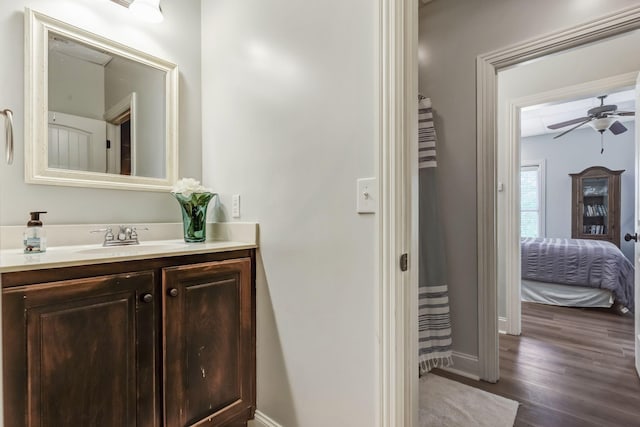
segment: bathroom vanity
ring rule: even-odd
[[[149,246],[140,248],[108,249],[51,249],[37,259],[24,259],[23,265],[11,264],[11,256],[5,256],[0,271],[2,286],[3,359],[5,426],[245,426],[253,416],[256,404],[255,361],[255,245],[219,242],[196,245],[178,244]]]
[[[141,245],[103,247],[85,244],[97,227],[85,223],[47,226],[48,247],[45,253],[27,254],[11,244],[22,244],[22,232],[11,226],[0,226],[0,277],[2,296],[2,340],[4,425],[8,427],[33,427],[102,426],[117,427],[246,426],[256,407],[255,291],[256,225],[243,226],[253,232],[248,240],[231,238],[241,225],[208,224],[220,234],[206,243],[188,244],[181,240],[151,240],[151,234],[170,229],[172,239],[182,234],[182,224],[153,224],[143,235]],[[77,5],[91,15],[86,19],[78,18],[73,6],[46,4],[56,18],[27,8],[24,12],[24,147],[24,180],[31,185],[23,189],[21,180],[11,182],[17,194],[29,194],[35,202],[46,190],[38,185],[166,193],[166,203],[141,192],[138,197],[57,189],[46,200],[62,219],[67,208],[82,218],[92,218],[103,209],[111,213],[115,203],[123,203],[123,218],[142,216],[141,207],[157,210],[176,207],[168,193],[178,177],[179,136],[188,139],[188,132],[178,130],[179,114],[189,127],[189,110],[182,108],[178,97],[179,81],[191,74],[178,72],[178,64],[137,49],[146,46],[157,52],[180,52],[164,47],[158,31],[140,38],[140,29],[119,21],[118,13]],[[139,243],[128,231],[120,243]],[[165,220],[173,216],[170,210],[153,216]],[[58,19],[67,16],[81,28]],[[117,34],[131,32],[132,38]]]

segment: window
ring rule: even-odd
[[[544,171],[544,161],[524,163],[521,167],[521,190],[520,194],[521,228],[520,233],[522,237],[544,237],[545,231],[545,215],[544,202],[545,198]]]

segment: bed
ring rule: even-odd
[[[609,307],[613,305],[634,311],[634,266],[615,245],[609,242],[597,240],[554,238],[521,238],[522,300],[558,305],[589,307]]]

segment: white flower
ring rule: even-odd
[[[187,197],[194,193],[212,193],[212,190],[201,185],[199,181],[192,178],[184,178],[177,181],[170,192],[175,193],[180,193]]]

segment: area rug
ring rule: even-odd
[[[515,401],[432,374],[427,374],[420,379],[420,398],[419,421],[420,427],[513,427],[519,403]]]

